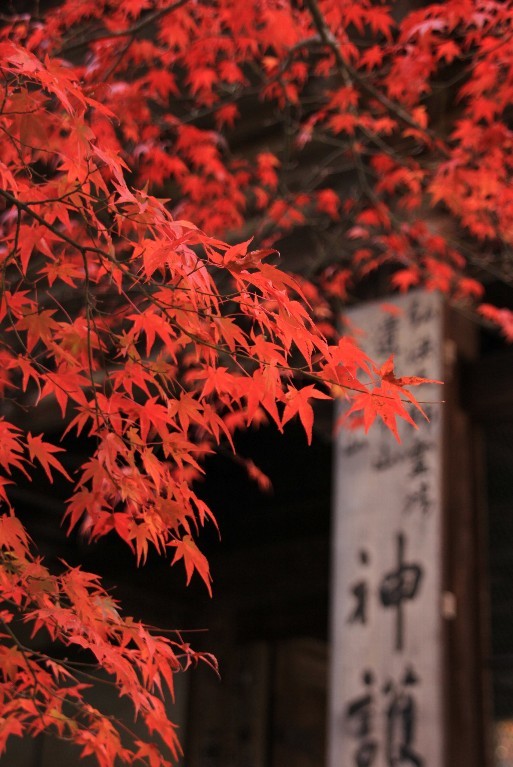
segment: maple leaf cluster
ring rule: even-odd
[[[57,574],[46,567],[17,517],[10,487],[30,480],[38,467],[70,488],[64,516],[69,529],[80,527],[92,540],[116,533],[144,564],[151,548],[185,564],[187,583],[196,572],[211,594],[209,566],[195,539],[201,526],[216,519],[197,490],[205,456],[224,445],[236,452],[236,432],[270,420],[280,430],[297,416],[311,442],[315,400],[341,398],[347,402],[346,423],[369,428],[378,417],[397,436],[397,417],[414,424],[410,408],[420,408],[408,389],[422,379],[395,376],[392,359],[377,367],[348,335],[337,337],[335,311],[356,292],[358,281],[385,265],[393,287],[403,291],[420,284],[467,303],[480,301],[484,289],[476,277],[494,266],[497,248],[509,251],[513,219],[510,111],[513,71],[512,2],[453,0],[406,13],[366,0],[265,0],[241,3],[234,0],[61,0],[30,11],[3,13],[0,34],[0,265],[0,391],[3,401],[0,423],[0,623],[0,751],[10,737],[50,730],[77,743],[103,767],[120,761],[162,767],[179,753],[178,739],[161,700],[165,687],[172,692],[174,674],[200,659],[178,634],[172,642],[122,614],[95,576],[63,564]],[[88,703],[80,667],[27,648],[13,628],[20,619],[58,644],[88,651],[92,667],[109,676],[147,726],[146,742]],[[316,234],[309,254],[298,248],[299,277],[281,268],[277,244],[306,231]],[[70,466],[59,437],[77,435],[94,448],[79,469]],[[55,405],[60,419],[47,434],[26,425],[48,402]],[[511,311],[482,304],[479,315],[511,334]],[[440,121],[439,92],[451,93],[452,110]],[[268,481],[250,460],[247,472],[264,488]]]

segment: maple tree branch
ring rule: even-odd
[[[160,9],[149,14],[125,30],[115,30],[102,32],[72,44],[66,45],[57,50],[57,55],[78,50],[85,46],[101,40],[124,37],[134,37],[141,31],[152,24],[186,4],[190,0],[177,0],[173,4],[165,8]]]
[[[5,620],[1,619],[1,623],[4,629],[11,638],[22,655],[25,663],[26,668],[30,675],[33,681],[33,690],[31,697],[35,706],[42,726],[44,726],[44,721],[42,713],[37,705],[37,691],[39,687],[46,687],[37,678],[29,656],[31,656],[32,652],[29,648],[25,647]],[[59,697],[55,695],[54,697]]]
[[[273,363],[263,360],[257,360],[242,350],[232,349],[210,341],[185,328],[174,318],[169,316],[168,308],[152,294],[151,290],[144,285],[112,256],[102,249],[94,246],[82,245],[48,222],[27,205],[5,190],[0,189],[0,195],[19,208],[27,213],[62,239],[75,248],[85,257],[86,252],[92,252],[114,264],[139,287],[141,291],[153,303],[161,309],[172,325],[194,342],[200,345],[213,350],[220,354],[225,355],[240,367],[240,360],[270,367]],[[328,379],[307,368],[300,368],[296,366],[278,364],[277,368],[286,375],[303,375],[319,384],[329,387],[340,386],[337,381]],[[345,385],[343,389],[360,393],[369,391],[363,386],[358,387]],[[395,399],[392,395],[382,395],[386,399]],[[117,485],[115,478],[110,479]],[[407,399],[402,401],[408,404]]]
[[[6,190],[0,188],[0,196],[21,210],[25,212],[61,239],[82,253],[92,252],[107,258],[111,257],[102,249],[92,246],[88,246],[82,245],[54,225],[46,221],[44,217],[32,210],[29,204],[23,202]],[[38,205],[42,204],[40,201]]]
[[[402,107],[376,88],[356,71],[344,58],[341,52],[339,43],[331,31],[319,6],[317,0],[305,0],[315,25],[324,44],[331,49],[335,57],[339,71],[344,76],[348,76],[370,95],[382,104],[388,110],[394,114],[403,122],[435,142],[442,153],[448,156],[450,151],[441,143],[441,138],[431,130],[423,127]]]
[[[51,656],[28,647],[22,643],[3,618],[0,622],[17,647],[24,659],[27,670],[33,681],[33,691],[30,695],[35,707],[43,729],[44,725],[43,711],[41,707],[46,703],[37,696],[37,689],[45,691],[51,700],[59,701],[69,705],[76,710],[75,716],[84,716],[86,723],[93,713],[91,709],[83,705],[69,696],[65,687],[58,690],[54,690],[37,678],[34,668],[38,664],[31,658],[37,658],[42,661],[52,660]],[[79,674],[83,677],[96,683],[100,683],[118,689],[119,685],[114,681],[90,674],[82,670],[80,666],[87,665],[91,668],[91,664],[82,664],[65,659],[53,661],[58,665],[75,674]],[[94,713],[94,717],[97,722],[106,719],[121,729],[135,741],[138,735],[120,719],[110,714],[104,714],[100,711]],[[58,732],[54,734],[61,740],[72,740],[71,736],[67,737]],[[98,662],[92,667],[99,670],[103,668]],[[59,715],[53,714],[54,719],[59,722]],[[44,716],[52,716],[51,712],[46,711]],[[72,719],[78,724],[80,720]],[[74,682],[78,681],[72,676]]]

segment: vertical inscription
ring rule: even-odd
[[[430,421],[415,420],[419,429],[403,424],[400,428],[400,444],[385,429],[373,428],[365,439],[358,433],[340,433],[337,445],[333,603],[329,767],[440,767],[443,761],[441,694],[441,622],[440,613],[442,409],[440,387],[426,385],[416,392]],[[417,375],[436,380],[442,379],[442,306],[438,295],[418,293],[387,302],[396,305],[393,314],[382,311],[378,303],[365,305],[351,312],[351,322],[365,333],[362,346],[379,365],[393,353],[397,375]]]

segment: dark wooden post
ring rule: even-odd
[[[465,388],[467,381],[465,371],[478,354],[478,327],[457,311],[447,309],[445,328],[445,376],[444,397],[445,401],[444,468],[444,593],[442,597],[442,609],[445,621],[445,714],[447,750],[446,767],[487,767],[491,765],[490,728],[491,720],[489,686],[485,659],[488,655],[488,628],[486,551],[487,547],[484,463],[480,431],[469,409]]]

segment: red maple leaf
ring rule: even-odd
[[[309,403],[309,399],[331,399],[331,397],[317,389],[312,384],[299,389],[289,386],[286,396],[286,403],[282,418],[282,425],[285,425],[295,414],[299,416],[307,437],[308,444],[311,444],[314,415],[312,407]]]
[[[185,566],[187,579],[186,583],[189,585],[190,581],[195,570],[196,570],[206,585],[209,595],[212,596],[211,584],[212,580],[210,573],[207,559],[198,548],[196,544],[190,535],[184,535],[181,540],[174,540],[168,544],[176,549],[172,564],[174,564],[178,561],[183,558]]]
[[[55,457],[54,453],[65,452],[64,449],[43,441],[42,435],[32,436],[29,432],[27,435],[27,445],[31,461],[37,459],[43,468],[50,482],[54,482],[51,470],[52,468],[58,471],[71,482],[71,478],[62,465]]]

